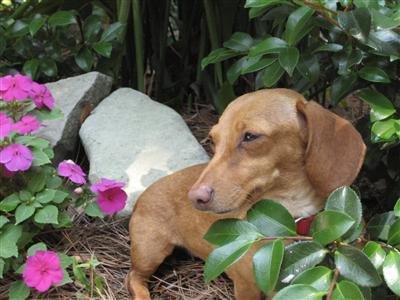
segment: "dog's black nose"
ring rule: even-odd
[[[213,195],[214,191],[213,190],[210,186],[206,185],[202,185],[198,187],[194,187],[189,191],[188,196],[189,198],[196,207],[196,208],[201,209],[206,209],[207,204],[212,200]]]

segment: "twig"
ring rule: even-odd
[[[278,239],[287,240],[304,240],[306,241],[313,240],[313,237],[305,236],[285,236],[283,237],[264,237],[260,240],[274,240]]]
[[[336,285],[338,277],[339,277],[340,273],[338,269],[335,269],[334,276],[329,288],[326,298],[326,300],[330,300],[332,299],[333,291]]]
[[[310,2],[306,0],[302,0],[305,5],[310,7],[314,9],[322,16],[333,25],[339,27],[339,26],[338,22],[329,16],[326,12],[333,13],[331,14],[338,15],[338,14],[336,11],[332,10],[320,5],[313,3]]]

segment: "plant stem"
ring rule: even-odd
[[[314,9],[323,17],[333,25],[339,27],[339,25],[337,21],[330,17],[327,13],[327,12],[335,15],[337,15],[339,14],[335,11],[327,8],[323,6],[318,4],[312,3],[306,0],[302,0],[305,5]]]
[[[335,269],[334,276],[329,288],[326,298],[326,300],[331,300],[332,298],[333,291],[336,285],[338,277],[339,277],[340,273],[338,269]]]
[[[143,47],[144,49],[143,40],[143,27],[142,22],[140,0],[132,0],[132,5],[133,17],[134,27],[135,49],[136,64],[137,84],[137,89],[142,92],[144,92],[144,60]]]
[[[293,240],[297,241],[298,240],[302,240],[306,241],[313,240],[313,237],[305,236],[286,236],[282,237],[264,237],[260,240],[274,240],[278,239],[287,240]]]
[[[121,24],[125,25],[124,26],[123,30],[120,36],[120,42],[124,41],[126,32],[127,21],[129,17],[130,9],[130,4],[131,0],[123,0],[118,6],[118,20]]]

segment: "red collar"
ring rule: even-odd
[[[311,215],[313,216],[303,217],[299,218],[295,220],[296,226],[296,230],[299,235],[306,235],[309,233],[312,221],[314,220],[315,215]]]

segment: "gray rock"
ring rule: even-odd
[[[85,74],[60,80],[56,82],[45,84],[50,90],[55,99],[55,107],[60,109],[63,113],[63,118],[47,121],[45,123],[45,127],[42,127],[38,134],[43,137],[49,140],[54,147],[56,157],[54,160],[56,163],[62,160],[69,154],[73,153],[77,145],[79,129],[81,122],[81,116],[95,107],[104,97],[108,95],[111,89],[112,82],[112,78],[97,72],[91,72]]]
[[[128,194],[128,202],[125,208],[119,215],[123,216],[130,215],[137,198],[144,189],[160,178],[180,169],[199,163],[207,162],[209,159],[207,154],[191,133],[181,116],[172,109],[151,99],[146,95],[128,88],[121,88],[114,92],[100,103],[83,124],[80,130],[80,136],[90,163],[89,181],[94,182],[103,177],[116,180],[122,181],[127,183],[125,190]]]

